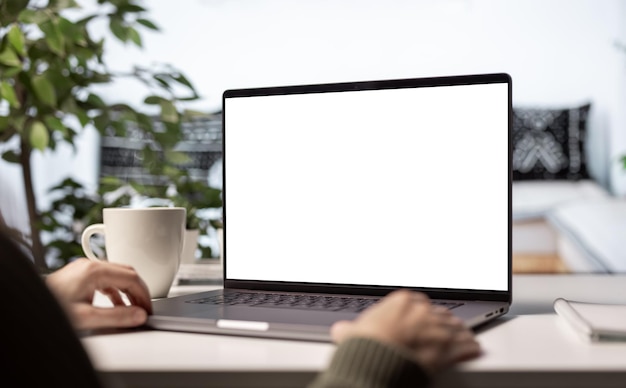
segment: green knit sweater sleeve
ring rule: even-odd
[[[395,388],[407,387],[418,388],[428,386],[430,381],[424,370],[399,349],[386,345],[374,340],[365,338],[353,338],[344,342],[338,347],[328,368],[320,374],[316,378],[309,386],[309,388]]]

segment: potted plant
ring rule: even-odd
[[[201,258],[210,258],[215,255],[209,244],[203,243],[202,238],[217,234],[216,230],[221,226],[221,190],[207,186],[205,183],[191,179],[185,170],[174,168],[167,168],[169,177],[161,177],[167,181],[167,185],[154,186],[125,181],[113,176],[101,177],[99,190],[95,193],[90,193],[79,183],[69,177],[51,189],[51,194],[57,198],[48,210],[41,213],[40,229],[53,237],[46,246],[54,268],[62,266],[73,258],[84,256],[80,243],[82,232],[87,225],[98,223],[102,223],[102,208],[107,207],[117,207],[138,205],[147,206],[170,206],[183,207],[187,210],[185,243],[187,252],[183,262],[193,263],[199,249]],[[105,249],[102,244],[99,249]]]
[[[127,73],[110,72],[104,60],[104,39],[95,39],[90,32],[91,23],[104,18],[113,36],[122,42],[143,46],[139,29],[158,30],[157,26],[145,17],[147,10],[136,0],[99,0],[93,7],[94,11],[76,20],[67,16],[68,12],[80,8],[74,0],[53,0],[46,2],[18,0],[0,3],[0,105],[4,106],[0,114],[0,141],[8,146],[3,148],[2,157],[5,161],[19,164],[22,170],[25,198],[27,203],[30,231],[26,237],[30,242],[35,265],[43,271],[47,271],[46,250],[41,238],[42,214],[38,207],[33,188],[31,157],[34,152],[54,151],[59,143],[74,145],[75,138],[87,127],[94,127],[101,133],[112,130],[122,136],[132,127],[144,132],[161,145],[161,155],[149,147],[140,150],[145,160],[177,158],[173,147],[181,137],[180,123],[183,116],[180,103],[198,98],[194,88],[184,75],[170,66],[145,67],[137,66]],[[141,81],[149,91],[144,103],[157,107],[164,130],[155,127],[151,116],[126,104],[105,102],[92,86],[110,83],[121,77],[130,77]],[[74,182],[66,181],[69,190],[78,190]],[[55,205],[60,210],[64,199]],[[47,228],[56,228],[52,223]]]

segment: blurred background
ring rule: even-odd
[[[519,267],[519,271],[614,272],[623,270],[619,265],[600,265],[598,256],[615,255],[609,262],[626,262],[626,257],[612,241],[610,249],[588,244],[576,223],[589,224],[588,219],[575,221],[569,213],[560,220],[548,217],[561,200],[586,199],[619,200],[626,192],[626,174],[621,158],[626,150],[626,0],[393,0],[325,0],[307,1],[269,0],[152,0],[141,3],[160,30],[142,33],[142,49],[110,38],[106,24],[91,26],[93,34],[105,37],[105,60],[112,69],[125,69],[137,64],[169,63],[180,69],[195,86],[200,99],[186,103],[186,107],[197,111],[220,114],[223,90],[234,88],[500,72],[509,73],[513,79],[513,102],[521,121],[545,120],[545,114],[564,114],[571,135],[572,123],[584,114],[579,142],[587,173],[575,177],[529,176],[520,179],[522,190],[513,197],[526,213],[514,215],[514,250],[535,266]],[[50,204],[48,189],[68,174],[92,190],[97,189],[100,160],[100,136],[96,130],[87,128],[76,140],[76,153],[69,146],[33,155],[33,179],[40,209],[46,209]],[[27,227],[18,167],[0,161],[0,205],[7,221]],[[123,102],[142,110],[145,95],[137,81],[120,81],[99,88],[98,92],[108,102]],[[559,239],[566,235],[578,241],[569,245],[579,257],[569,264],[559,251]],[[214,186],[221,187],[221,166],[217,160],[207,179]],[[566,224],[563,219],[574,223],[566,232],[555,226]],[[459,164],[459,174],[471,173],[471,167]],[[86,11],[96,5],[88,1],[79,1]],[[583,209],[584,217],[597,211]],[[578,109],[587,105],[591,108],[583,112]],[[536,188],[533,183],[549,183]],[[548,186],[555,182],[566,186]],[[584,259],[593,252],[596,257]]]

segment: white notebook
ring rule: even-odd
[[[577,332],[592,341],[626,341],[626,305],[593,303],[573,301],[561,298],[557,298],[554,303],[554,308],[557,314],[570,324]]]

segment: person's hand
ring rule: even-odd
[[[458,362],[474,358],[480,354],[480,347],[473,334],[458,317],[455,317],[447,308],[432,305],[426,295],[419,293],[403,290],[392,292],[378,303],[364,311],[355,321],[341,321],[334,324],[331,330],[331,336],[336,343],[340,343],[351,337],[367,337],[403,349],[413,356],[416,361],[430,373],[434,374]]]
[[[120,264],[93,261],[83,258],[76,260],[47,276],[46,283],[53,293],[65,308],[75,327],[79,330],[105,328],[122,328],[139,326],[145,322],[148,314],[152,313],[152,306],[147,286],[132,267]],[[95,290],[101,292],[111,300],[113,307],[97,307],[92,305]],[[120,292],[125,293],[131,305],[125,304]]]

